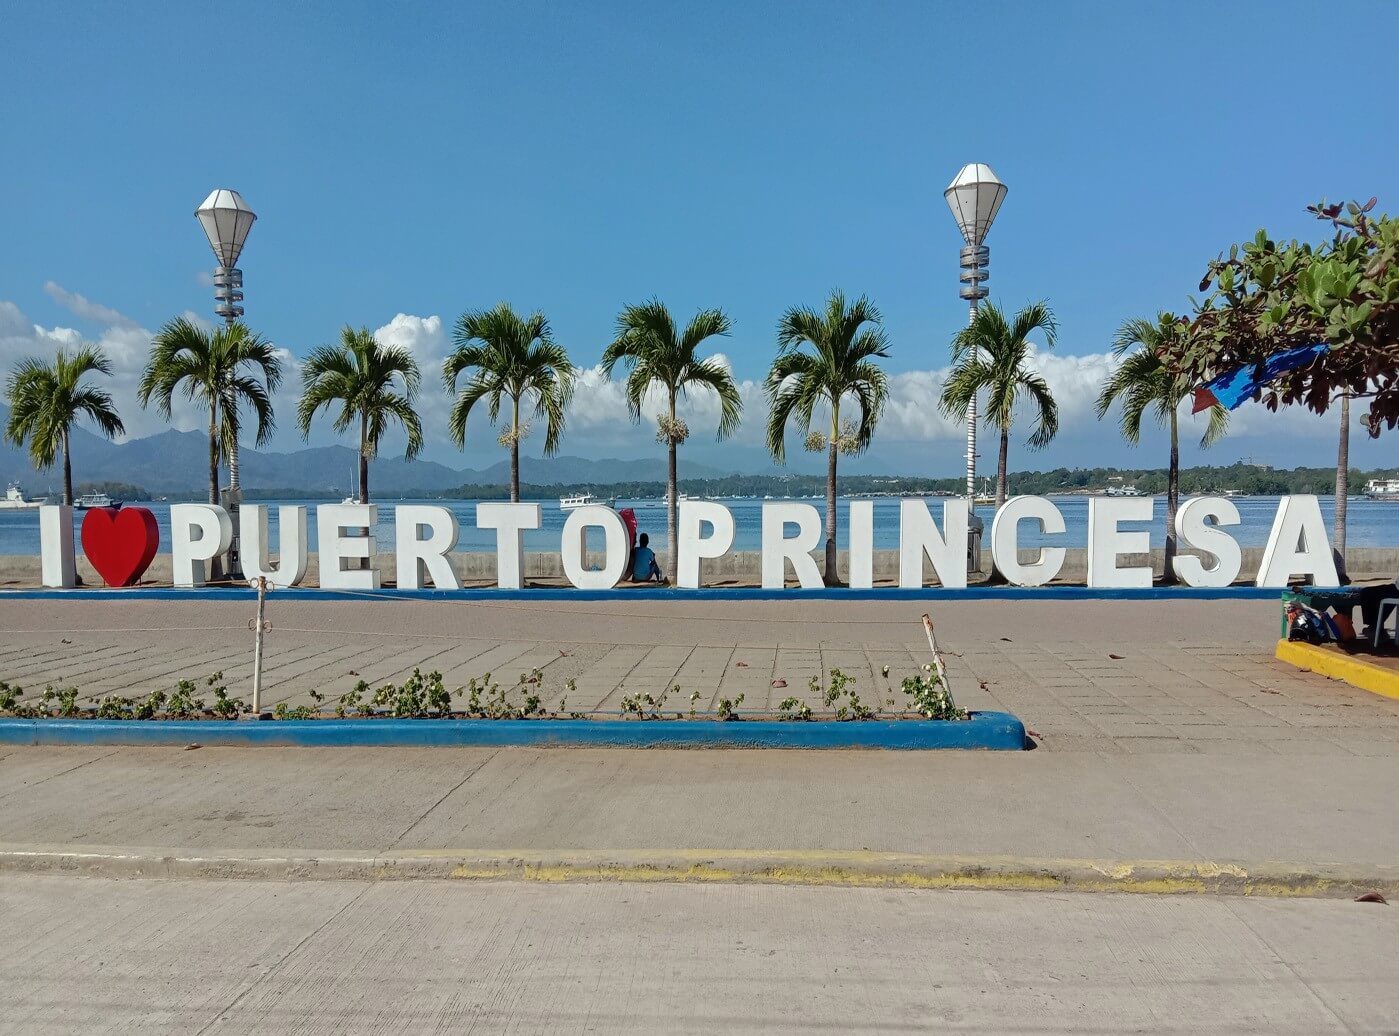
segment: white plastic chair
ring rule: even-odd
[[[1396,630],[1395,641],[1399,644],[1399,597],[1382,599],[1379,604],[1373,634],[1373,646],[1379,647],[1387,611],[1391,607],[1395,608],[1396,622]]]

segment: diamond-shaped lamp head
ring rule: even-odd
[[[229,189],[216,189],[204,200],[195,213],[221,266],[230,269],[235,267],[256,215],[237,191]]]
[[[974,163],[963,167],[943,193],[968,246],[978,246],[982,244],[1007,192],[1007,187],[986,164]]]

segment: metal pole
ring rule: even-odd
[[[241,486],[238,442],[234,441],[226,449],[229,465],[229,490],[223,501],[229,512],[232,525],[232,536],[228,555],[230,579],[241,579],[241,533],[240,522]],[[224,318],[227,328],[231,329],[244,313],[242,272],[236,267],[221,266],[215,270],[215,313]]]
[[[969,402],[966,415],[967,427],[966,460],[966,485],[970,513],[975,515],[976,497],[975,487],[976,473],[976,448],[978,407],[977,398],[974,393]],[[969,326],[974,324],[978,310],[978,299],[972,298],[969,304]]]
[[[252,700],[252,711],[255,716],[261,714],[260,701],[264,637],[267,627],[265,620],[266,578],[259,575],[256,580],[257,596],[257,607],[255,623],[255,639],[253,669]]]

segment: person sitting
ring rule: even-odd
[[[1375,628],[1379,618],[1379,606],[1384,599],[1399,598],[1399,576],[1391,582],[1357,588],[1355,602],[1360,608],[1366,639],[1373,641],[1375,637]]]
[[[654,553],[649,546],[649,535],[643,532],[639,538],[639,544],[633,554],[631,576],[633,581],[642,582],[653,581],[664,582],[664,578],[658,564]]]

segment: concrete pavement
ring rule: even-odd
[[[373,684],[405,678],[414,666],[440,669],[451,687],[488,674],[505,687],[537,668],[545,707],[614,714],[627,694],[670,692],[667,711],[689,711],[694,692],[699,713],[713,711],[721,698],[745,697],[740,712],[769,712],[787,696],[822,707],[806,688],[810,677],[837,667],[857,678],[854,688],[867,703],[902,702],[899,681],[929,659],[916,602],[528,602],[278,601],[273,595],[263,703],[309,704],[313,687],[332,700],[363,678]],[[1018,714],[1048,751],[1269,756],[1392,757],[1399,753],[1399,705],[1276,662],[1277,606],[1267,601],[1066,602],[1062,601],[934,601],[931,607],[959,703]],[[39,691],[47,684],[76,686],[87,702],[106,694],[142,694],[221,669],[232,693],[248,695],[251,661],[248,606],[221,602],[0,601],[0,678]]]
[[[10,875],[0,885],[0,1032],[280,1033],[563,1032],[1090,1032],[1322,1034],[1389,1031],[1399,1013],[1399,913],[1392,907],[1352,902],[786,888],[763,886],[545,886],[514,883],[121,881]]]

